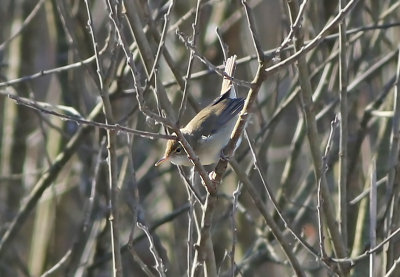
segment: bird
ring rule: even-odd
[[[204,108],[193,117],[184,128],[179,129],[199,158],[202,165],[209,165],[217,162],[221,157],[223,148],[227,145],[229,141],[240,112],[243,108],[245,99],[236,97],[234,86],[232,85],[221,96],[216,99],[209,105]],[[168,140],[166,144],[165,151],[163,157],[154,164],[157,166],[169,160],[172,164],[184,166],[193,166],[193,165],[181,144],[178,140]]]

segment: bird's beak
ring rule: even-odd
[[[156,167],[168,160],[169,160],[169,157],[164,156],[164,157],[157,161],[155,164]]]

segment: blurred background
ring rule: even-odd
[[[230,55],[237,55],[236,78],[250,82],[255,76],[258,64],[245,13],[240,1],[202,0],[196,13],[197,2],[177,0],[168,12],[170,1],[124,0],[119,15],[123,40],[119,39],[110,15],[109,1],[49,0],[2,0],[0,11],[0,235],[2,247],[0,251],[0,276],[110,276],[112,272],[109,177],[106,130],[90,124],[60,118],[59,114],[104,123],[101,92],[108,91],[114,122],[122,126],[165,135],[167,129],[139,111],[133,78],[121,45],[127,44],[137,70],[136,79],[145,90],[145,103],[152,112],[177,118],[184,90],[190,51],[176,34],[177,29],[192,40],[194,21],[197,13],[195,49],[215,66],[223,66],[224,58],[217,30]],[[357,257],[370,248],[369,197],[367,192],[376,174],[377,194],[376,238],[379,243],[400,227],[396,209],[399,203],[398,125],[396,81],[399,76],[400,2],[396,0],[360,1],[345,19],[347,27],[347,87],[348,103],[346,198],[347,214],[346,250],[349,257]],[[155,257],[150,250],[150,239],[135,223],[139,222],[148,228],[154,249],[166,269],[165,276],[186,276],[197,239],[196,223],[201,221],[200,208],[188,191],[184,177],[190,177],[190,170],[186,168],[181,172],[173,164],[153,165],[163,155],[165,139],[150,139],[121,131],[115,132],[115,187],[118,192],[115,204],[118,215],[115,227],[119,234],[123,276],[157,276]],[[304,118],[298,95],[301,90],[297,65],[291,63],[268,75],[260,88],[247,129],[249,140],[253,142],[259,168],[277,200],[279,208],[295,232],[319,252],[317,204],[317,187]],[[229,166],[218,192],[219,196],[213,219],[212,239],[219,276],[291,276],[293,271],[278,243],[237,175]],[[339,114],[339,31],[336,25],[305,57],[312,89],[321,153],[325,151],[331,129],[331,123]],[[290,32],[291,23],[286,1],[247,1],[253,12],[258,37],[270,67],[293,54],[293,39],[279,52],[275,51]],[[250,179],[291,247],[306,276],[330,276],[335,274],[335,265],[329,266],[306,250],[289,232],[277,215],[255,166],[245,138],[234,155],[241,168]],[[207,105],[220,94],[222,77],[195,57],[188,82],[188,103],[179,125],[184,126],[198,110]],[[339,1],[324,0],[306,2],[301,23],[305,43],[313,39],[338,13]],[[334,124],[329,151],[321,156],[336,215],[338,210],[339,154],[339,127]],[[375,254],[375,276],[400,274],[395,262],[400,256],[399,239],[395,237]],[[156,56],[166,18],[165,44],[156,71],[157,92],[148,77]],[[368,276],[369,256],[352,261],[351,271],[342,275]],[[169,110],[161,107],[156,96],[162,89],[171,103]],[[11,99],[10,94],[32,101],[29,107]],[[328,256],[333,257],[331,242],[326,234],[325,245]],[[248,88],[237,85],[239,97],[247,97]],[[96,42],[99,65],[95,61],[92,31]],[[99,86],[98,65],[104,82],[104,90]],[[204,189],[198,184],[199,193],[204,195]],[[234,200],[233,193],[237,189],[238,199]],[[376,171],[372,166],[376,160]]]

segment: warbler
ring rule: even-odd
[[[223,149],[228,143],[240,112],[244,105],[244,98],[236,98],[235,88],[232,85],[228,90],[210,104],[201,110],[184,128],[180,129],[182,133],[195,152],[198,156],[202,165],[207,165],[215,163],[220,159]],[[189,166],[193,165],[182,146],[178,140],[168,140],[166,146],[164,155],[160,160],[156,162],[155,167],[166,161],[169,161],[176,165]]]

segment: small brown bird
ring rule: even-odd
[[[242,109],[244,105],[244,98],[230,98],[235,94],[233,86],[212,103],[200,111],[181,131],[184,136],[200,159],[201,164],[206,165],[216,163],[220,158],[222,149],[228,144],[231,134],[238,118],[238,114]],[[189,166],[193,166],[182,146],[177,140],[168,140],[164,156],[154,165],[157,166],[166,161],[169,161],[176,165]]]

